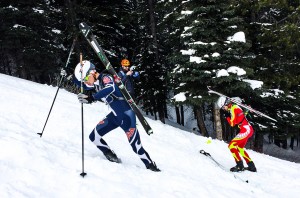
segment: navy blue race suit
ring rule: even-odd
[[[131,146],[133,150],[140,158],[145,165],[147,167],[152,161],[148,153],[146,152],[141,143],[139,132],[136,127],[136,118],[135,114],[129,105],[124,99],[122,94],[117,86],[114,82],[113,78],[108,74],[100,74],[98,78],[100,86],[100,91],[98,86],[94,88],[99,91],[92,95],[95,100],[101,100],[110,106],[112,110],[104,119],[100,121],[89,135],[89,139],[96,145],[98,149],[105,153],[111,149],[102,137],[109,132],[117,128],[117,127],[121,127],[125,133]],[[79,83],[75,82],[77,84]]]
[[[118,73],[118,75],[121,79],[127,90],[133,98],[135,101],[136,95],[135,97],[134,83],[135,85],[134,80],[139,80],[140,78],[139,72],[135,71],[133,71],[132,75],[126,75],[127,72],[129,72],[125,70],[121,67]]]

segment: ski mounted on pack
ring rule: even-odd
[[[79,27],[80,31],[86,39],[96,53],[98,57],[102,63],[105,67],[106,70],[113,76],[115,83],[116,83],[125,99],[135,113],[146,132],[149,135],[153,133],[152,129],[144,117],[133,99],[122,82],[120,78],[115,70],[112,66],[104,52],[101,46],[100,46],[92,32],[91,28],[85,23],[83,22],[79,24]]]
[[[277,120],[261,112],[256,110],[251,107],[244,104],[238,101],[236,101],[236,100],[225,95],[220,93],[213,90],[208,86],[207,89],[208,87],[208,92],[211,93],[216,94],[220,96],[225,97],[227,99],[228,99],[234,103],[244,108],[249,110],[249,111],[254,113],[258,115],[259,116],[267,118],[273,121],[277,122]]]

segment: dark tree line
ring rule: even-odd
[[[188,105],[193,109],[202,135],[209,136],[204,116],[216,112],[215,102],[217,98],[207,94],[207,85],[229,96],[239,96],[245,99],[246,103],[277,119],[277,123],[257,117],[252,118],[257,131],[271,133],[276,141],[284,141],[288,137],[296,138],[299,133],[300,123],[300,101],[299,97],[300,67],[299,59],[300,35],[300,11],[299,2],[294,1],[252,0],[223,0],[191,1],[121,0],[66,0],[62,1],[46,0],[7,0],[0,2],[0,72],[40,83],[55,84],[60,70],[65,64],[73,39],[78,38],[67,73],[71,74],[79,59],[79,52],[83,53],[85,59],[92,60],[101,71],[102,67],[91,49],[78,32],[78,24],[84,21],[92,27],[114,67],[118,69],[121,59],[127,58],[135,65],[142,75],[141,81],[136,85],[144,110],[163,122],[168,118],[167,104],[173,104],[176,109],[178,124],[184,124],[183,105]],[[228,76],[219,76],[219,71],[228,70],[232,65],[245,70],[244,76],[230,71]],[[256,133],[255,144],[256,150],[261,150],[264,133]],[[237,31],[245,34],[246,42],[229,40]],[[223,124],[221,134],[215,135],[226,140],[231,138],[226,131],[231,130]],[[262,88],[252,89],[247,80],[263,81]],[[172,100],[173,96],[184,92],[186,101],[176,102]],[[217,123],[220,118],[219,115],[210,117],[212,122]]]

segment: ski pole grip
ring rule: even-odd
[[[83,73],[82,69],[83,65],[82,57],[82,53],[80,51],[80,59],[81,71],[80,69],[81,73],[81,82],[80,93],[83,93]]]

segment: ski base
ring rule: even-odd
[[[226,172],[233,174],[234,178],[238,179],[244,182],[249,183],[249,181],[247,180],[245,180],[235,174],[235,173],[239,173],[244,171],[236,172],[232,172],[228,170],[222,165],[218,162],[208,153],[203,150],[200,150],[199,152],[204,155],[208,157],[220,168]]]

